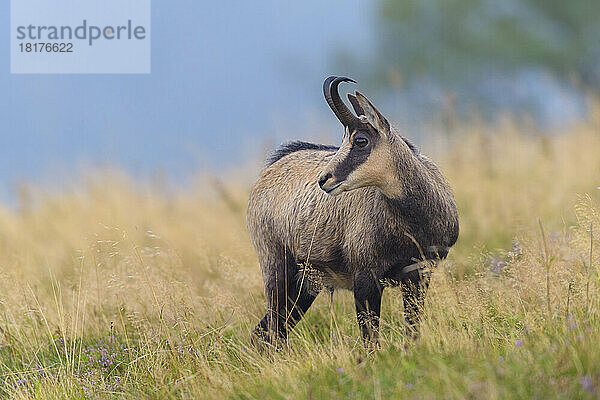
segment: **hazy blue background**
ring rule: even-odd
[[[87,167],[117,166],[138,177],[150,177],[158,171],[181,183],[191,174],[205,170],[217,173],[259,156],[265,145],[290,138],[320,138],[336,143],[341,129],[322,98],[321,83],[329,74],[347,74],[361,81],[361,89],[391,114],[395,122],[417,134],[447,104],[449,86],[458,111],[481,103],[490,113],[528,110],[543,126],[554,127],[585,117],[584,96],[542,54],[538,59],[514,58],[512,52],[495,54],[510,60],[519,68],[498,68],[499,62],[482,54],[484,68],[464,69],[449,57],[459,51],[440,45],[448,35],[438,25],[457,33],[469,20],[474,32],[466,32],[467,39],[482,34],[497,38],[503,51],[510,39],[489,31],[485,18],[524,21],[524,26],[540,27],[541,43],[561,43],[549,49],[559,54],[571,45],[560,42],[562,25],[543,22],[523,4],[533,0],[499,2],[480,0],[483,20],[459,10],[451,15],[441,1],[403,2],[356,0],[305,0],[301,2],[261,1],[208,1],[191,2],[154,0],[152,6],[152,75],[10,75],[8,39],[0,41],[0,53],[5,54],[0,75],[0,198],[10,198],[15,183],[25,179],[45,183],[76,175]],[[458,80],[427,68],[447,64],[470,73]],[[395,9],[395,4],[426,4],[422,11]],[[5,27],[10,26],[8,1],[0,6]],[[454,25],[446,24],[444,17],[453,15]],[[473,44],[487,50],[486,43]],[[471,54],[468,41],[465,54]],[[462,85],[447,85],[448,80]],[[390,85],[394,90],[379,90]],[[399,86],[398,75],[404,78]]]
[[[9,75],[9,57],[4,58],[0,83],[3,94],[0,98],[0,187],[6,190],[8,184],[24,178],[46,181],[53,177],[77,172],[78,168],[91,165],[118,165],[136,174],[149,175],[158,170],[176,178],[200,168],[220,169],[251,155],[246,148],[257,152],[264,138],[280,136],[285,129],[287,134],[301,131],[317,121],[328,121],[330,129],[336,126],[321,95],[322,79],[332,72],[330,52],[335,45],[352,43],[365,48],[369,40],[369,23],[356,34],[356,28],[371,18],[372,7],[369,1],[325,1],[281,2],[276,0],[256,2],[187,2],[154,0],[152,6],[152,75]],[[3,2],[1,10],[6,27],[10,25],[8,2]],[[8,40],[0,41],[0,52],[9,55]]]

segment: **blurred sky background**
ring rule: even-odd
[[[492,121],[499,115],[529,116],[542,131],[554,131],[586,117],[586,97],[600,88],[600,7],[597,1],[521,0],[466,0],[378,1],[372,0],[236,1],[152,1],[152,73],[148,75],[10,75],[9,40],[0,41],[0,50],[5,56],[0,79],[0,200],[13,197],[16,183],[25,180],[49,185],[93,167],[116,166],[140,178],[150,178],[158,172],[180,183],[200,171],[218,173],[258,159],[264,147],[292,138],[319,139],[337,144],[342,130],[323,99],[321,86],[325,76],[346,74],[358,80],[360,89],[416,140],[449,110],[465,118],[476,114]],[[6,27],[10,26],[9,1],[0,5]]]

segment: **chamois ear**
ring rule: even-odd
[[[348,98],[356,113],[358,117],[365,114],[363,109],[357,99],[356,96],[349,93],[347,94]]]
[[[363,111],[362,113],[368,122],[370,124],[378,131],[382,133],[386,134],[390,132],[390,125],[388,121],[366,97],[357,91],[356,96],[359,104]]]

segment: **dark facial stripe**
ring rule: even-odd
[[[348,154],[345,159],[338,163],[334,170],[333,177],[339,182],[346,180],[348,176],[362,164],[367,160],[371,153],[372,149],[375,144],[373,138],[371,137],[368,139],[371,141],[367,148],[363,148],[353,147]],[[352,139],[354,135],[352,135],[351,138]]]

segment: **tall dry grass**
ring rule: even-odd
[[[249,343],[249,333],[265,311],[260,270],[245,227],[245,202],[251,182],[226,183],[204,178],[188,191],[166,194],[164,188],[136,185],[126,176],[112,172],[87,176],[60,194],[25,186],[17,209],[0,209],[0,395],[13,398],[327,398],[447,398],[600,397],[599,307],[600,295],[600,134],[594,121],[557,136],[525,136],[509,125],[492,132],[486,127],[472,127],[433,153],[455,190],[462,226],[459,242],[434,276],[419,339],[411,342],[404,337],[400,290],[391,289],[384,295],[381,351],[368,355],[360,345],[350,293],[336,292],[333,304],[323,295],[292,335],[288,349],[271,355],[257,353]]]

